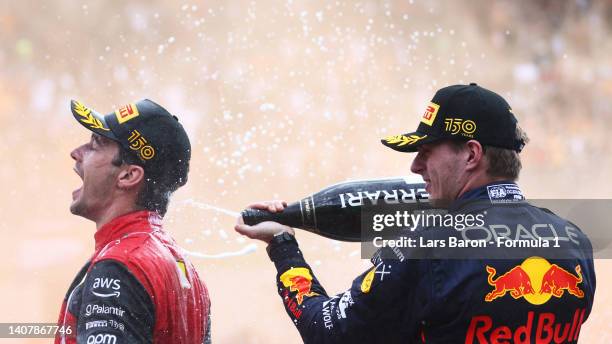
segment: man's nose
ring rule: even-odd
[[[417,153],[417,154],[412,163],[410,168],[412,173],[417,174],[422,174],[422,173],[424,169],[424,162],[423,164],[421,153]]]
[[[78,147],[71,151],[70,156],[76,161],[81,161],[82,157],[82,150],[84,146],[85,145],[82,145]]]

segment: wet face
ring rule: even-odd
[[[451,141],[440,141],[419,146],[417,155],[413,161],[411,168],[411,172],[421,175],[426,183],[426,190],[430,195],[430,199],[434,200],[434,205],[442,205],[454,200],[458,197],[463,184],[465,173],[465,152],[457,149]]]
[[[71,156],[75,161],[74,171],[82,178],[82,186],[72,192],[72,196],[73,200],[70,207],[71,212],[76,215],[82,216],[93,221],[97,220],[102,212],[111,204],[115,193],[117,182],[117,178],[120,168],[111,163],[119,151],[119,146],[116,142],[96,134],[92,134],[90,141],[78,147],[71,152]]]

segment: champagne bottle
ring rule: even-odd
[[[274,221],[292,227],[303,229],[325,237],[337,240],[356,242],[361,240],[361,214],[365,207],[371,207],[400,204],[404,207],[414,204],[414,209],[423,209],[428,208],[428,196],[424,183],[411,183],[405,178],[389,178],[372,180],[350,181],[333,185],[301,200],[290,204],[282,212],[272,213],[265,210],[253,209],[246,209],[242,211],[242,217],[245,224],[252,225],[266,221]]]

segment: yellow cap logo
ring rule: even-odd
[[[427,136],[428,135],[419,136],[415,134],[409,136],[401,135],[397,135],[386,137],[384,140],[389,144],[393,144],[399,147],[399,146],[410,145],[414,144],[420,140],[426,138]]]
[[[85,105],[78,101],[73,101],[73,110],[81,117],[80,121],[86,124],[93,129],[98,129],[102,130],[109,131],[100,120],[93,115],[91,109],[87,108]]]
[[[459,133],[463,136],[473,138],[473,134],[476,132],[477,127],[474,121],[470,120],[466,120],[459,118],[446,118],[444,122],[445,122],[445,130],[453,135],[455,135]]]
[[[425,111],[421,120],[421,122],[422,122],[430,126],[432,126],[433,123],[435,119],[439,109],[439,105],[432,102],[430,102]]]
[[[139,156],[144,160],[149,160],[155,156],[155,149],[148,143],[147,139],[142,136],[139,131],[133,130],[128,140],[131,149],[137,151]]]
[[[119,123],[121,124],[125,122],[138,116],[139,114],[138,110],[135,104],[131,103],[126,105],[125,105],[117,110],[116,109],[115,114]]]

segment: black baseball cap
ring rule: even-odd
[[[184,185],[187,181],[187,176],[191,154],[191,147],[189,139],[183,127],[179,122],[177,117],[172,115],[163,107],[148,99],[144,99],[134,103],[127,104],[108,114],[102,115],[78,101],[71,100],[71,110],[74,117],[79,123],[93,132],[117,142],[128,151],[133,153],[150,177],[168,180],[171,186],[178,187]]]
[[[475,82],[468,85],[453,85],[438,90],[427,107],[415,132],[387,137],[381,140],[384,145],[398,151],[405,152],[416,152],[418,146],[444,139],[452,139],[477,140],[480,144],[509,149],[520,152],[525,145],[525,141],[516,137],[517,121],[508,103],[498,94],[479,86]]]

